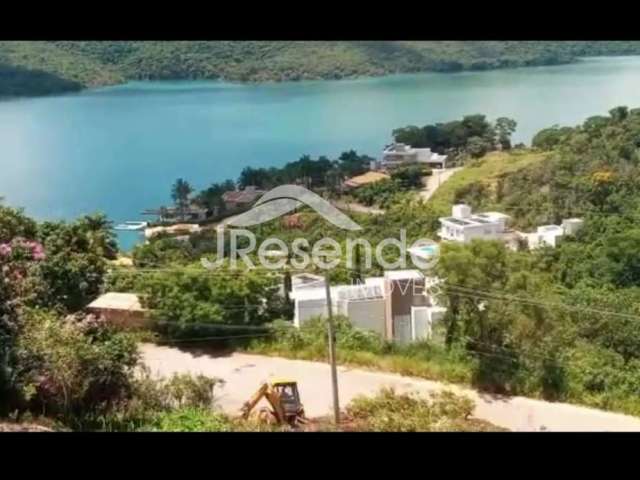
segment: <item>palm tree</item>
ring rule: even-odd
[[[117,244],[113,230],[113,223],[108,219],[106,215],[99,213],[84,216],[81,222],[81,228],[86,233],[90,247],[101,255],[109,259],[115,259],[117,256]]]
[[[184,219],[184,213],[189,202],[189,197],[193,191],[192,186],[185,180],[181,178],[178,178],[172,187],[171,197],[178,208],[180,212],[180,216],[183,221]]]

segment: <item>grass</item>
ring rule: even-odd
[[[431,349],[422,354],[393,353],[383,354],[365,351],[340,348],[337,352],[337,360],[340,365],[352,367],[357,367],[438,381],[442,381],[459,384],[470,385],[472,381],[472,360],[464,358],[456,358],[455,354],[448,354]],[[254,342],[244,350],[250,353],[301,360],[318,361],[327,361],[327,352],[326,347],[318,345],[295,349],[282,345],[264,342]]]
[[[428,202],[435,210],[444,215],[448,214],[455,199],[456,192],[460,189],[476,182],[481,182],[492,188],[500,176],[518,171],[531,165],[545,160],[550,155],[546,152],[536,152],[529,150],[514,150],[510,152],[492,152],[481,158],[471,162],[462,169],[451,176],[445,183],[441,185]]]

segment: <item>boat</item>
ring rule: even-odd
[[[145,229],[148,225],[148,222],[134,221],[128,221],[117,225],[113,228],[116,230],[131,231],[136,231]]]

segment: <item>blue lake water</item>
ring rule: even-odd
[[[587,59],[572,65],[447,74],[417,74],[352,80],[246,85],[201,81],[171,82],[139,82],[67,95],[0,102],[0,194],[8,205],[25,207],[27,213],[39,219],[69,219],[85,213],[104,211],[113,221],[140,220],[143,209],[170,203],[170,187],[177,177],[188,179],[197,189],[227,178],[236,179],[244,166],[279,166],[304,154],[335,156],[350,148],[377,157],[384,144],[390,141],[392,128],[452,120],[471,113],[485,113],[491,120],[503,115],[516,119],[519,126],[513,140],[529,142],[534,132],[554,124],[574,125],[590,115],[603,114],[616,105],[640,106],[640,56]],[[128,249],[138,236],[134,232],[120,235],[121,246]]]

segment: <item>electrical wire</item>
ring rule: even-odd
[[[614,316],[636,320],[640,320],[640,316],[636,315],[600,309],[596,309],[591,307],[585,307],[558,302],[548,302],[537,300],[532,300],[511,295],[476,289],[460,286],[453,284],[444,286],[458,295],[468,294],[468,296],[474,296],[481,299],[510,301],[518,303],[549,308],[564,308],[569,310],[582,311],[604,315]]]

